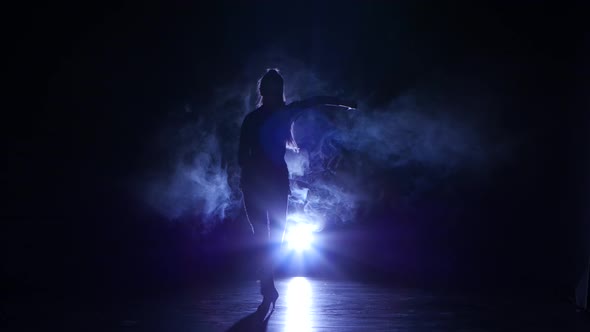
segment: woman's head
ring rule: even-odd
[[[279,108],[285,104],[284,89],[284,80],[277,69],[268,69],[258,82],[258,88],[260,96],[258,106],[264,105],[271,108]],[[294,123],[290,123],[288,129],[285,130],[286,146],[289,150],[298,151],[299,149],[294,138],[294,128],[293,130]]]
[[[258,86],[260,95],[262,98],[262,103],[270,106],[279,105],[283,105],[285,101],[284,96],[284,82],[282,77],[279,73],[277,69],[268,69],[266,73],[262,77],[259,81]]]

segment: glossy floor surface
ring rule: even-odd
[[[22,312],[26,308],[7,307],[3,310],[5,330],[106,331],[282,331],[511,331],[590,331],[590,321],[587,313],[580,313],[569,303],[543,297],[534,297],[515,294],[508,296],[500,294],[471,296],[454,293],[436,293],[415,289],[392,288],[365,283],[296,277],[278,280],[277,288],[281,294],[275,310],[265,318],[255,311],[261,300],[255,280],[221,286],[210,286],[178,294],[165,294],[145,299],[104,304],[92,303],[72,303],[56,305],[49,303],[34,303],[28,316]]]

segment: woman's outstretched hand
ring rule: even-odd
[[[349,108],[350,109],[357,109],[357,101],[355,100],[350,100],[348,101],[344,101],[343,105]]]
[[[356,100],[352,100],[342,99],[335,97],[333,97],[331,101],[326,101],[325,105],[330,105],[347,108],[348,109],[355,109],[357,108],[357,104]]]
[[[356,100],[344,100],[336,97],[324,96],[317,96],[308,99],[291,103],[287,107],[292,110],[291,116],[293,121],[301,115],[304,110],[310,109],[314,107],[323,105],[328,106],[333,106],[345,108],[348,110],[357,109],[357,104]]]

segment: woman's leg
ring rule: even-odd
[[[274,269],[278,262],[280,253],[280,249],[283,241],[285,231],[288,205],[288,195],[277,194],[272,197],[269,202],[269,215],[270,237],[270,241],[271,245],[269,249],[270,253],[272,270],[274,273]],[[268,287],[274,289],[274,275],[271,273]]]
[[[253,231],[255,251],[255,264],[260,274],[261,284],[264,277],[264,276],[270,273],[271,258],[269,256],[269,243],[270,239],[268,222],[267,211],[262,197],[261,196],[249,191],[244,191],[243,194],[245,210]]]

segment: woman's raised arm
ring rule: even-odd
[[[348,109],[356,109],[357,105],[356,101],[350,100],[344,100],[336,97],[326,96],[316,96],[301,101],[297,101],[289,104],[287,107],[293,114],[292,118],[294,119],[298,117],[304,110],[312,108],[318,106],[331,106],[342,107]]]

